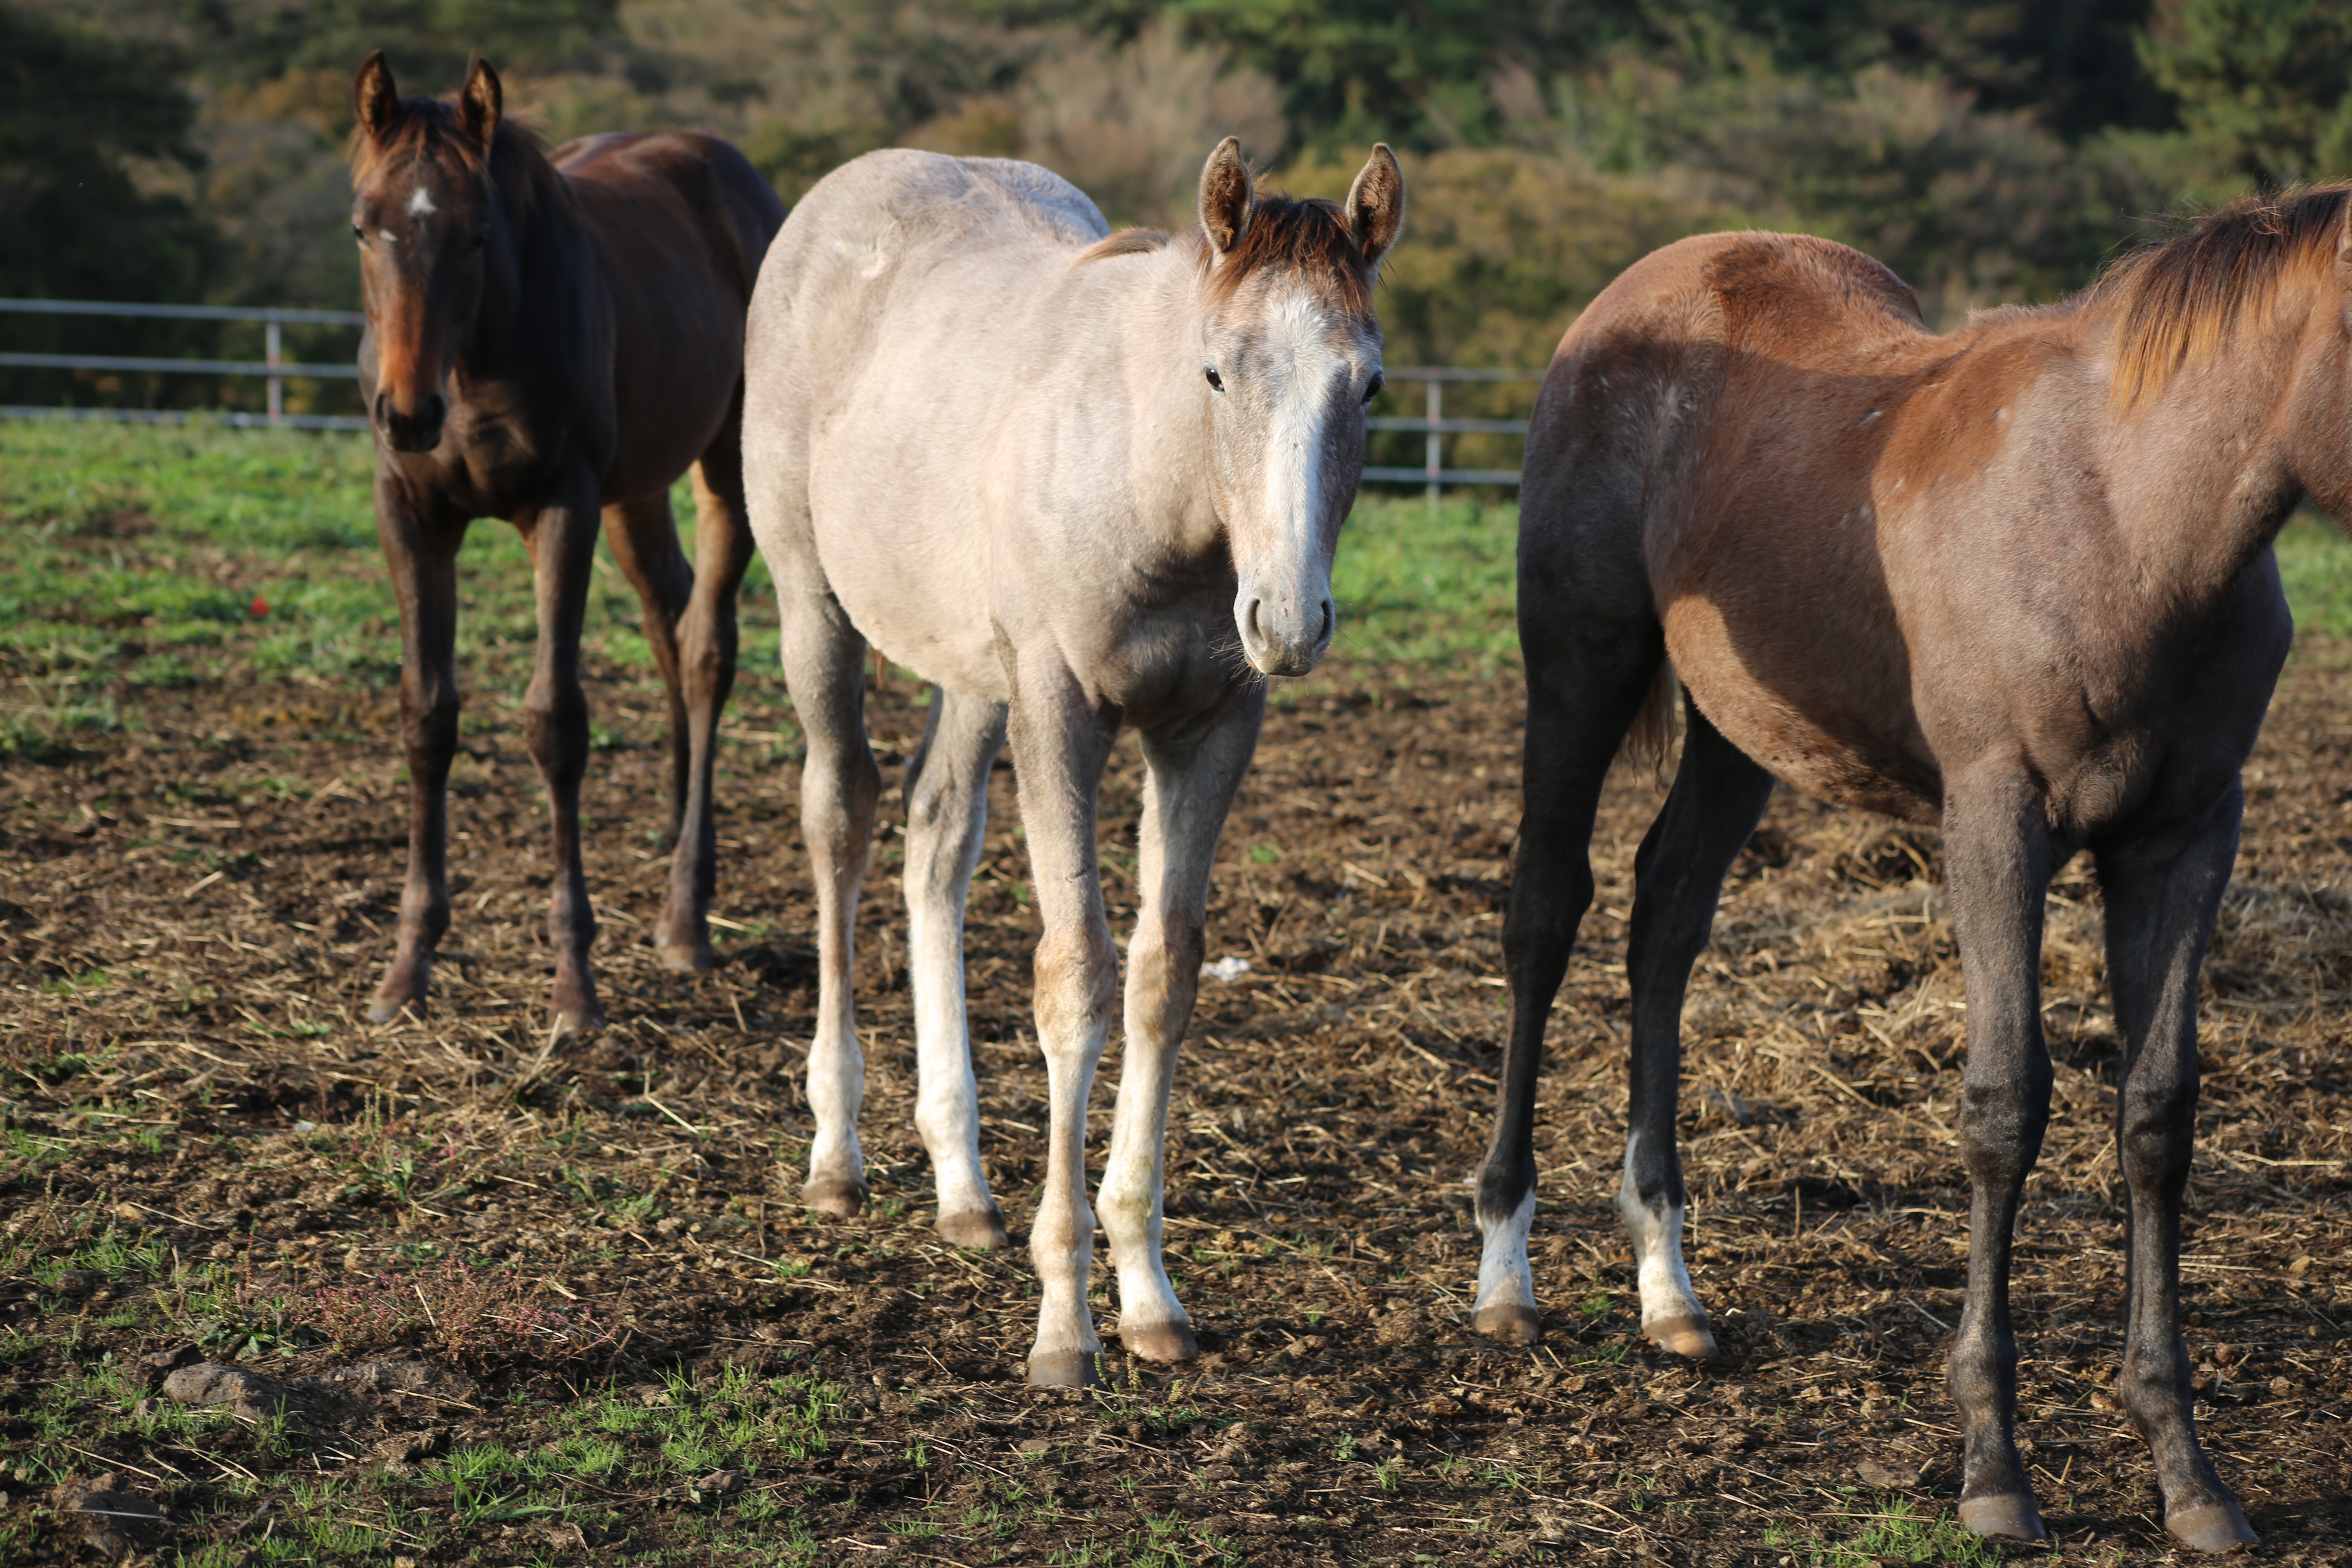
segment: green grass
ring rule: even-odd
[[[2004,1560],[2002,1551],[1990,1541],[1969,1534],[1951,1514],[1923,1510],[1908,1497],[1882,1497],[1874,1509],[1858,1497],[1850,1511],[1829,1516],[1857,1528],[1844,1539],[1837,1539],[1819,1527],[1768,1526],[1762,1541],[1768,1551],[1776,1549],[1802,1568],[1877,1568],[1883,1564],[1946,1564],[1959,1568],[1994,1568]]]
[[[131,724],[137,694],[233,681],[307,677],[384,689],[397,680],[398,619],[373,529],[371,443],[350,434],[0,421],[0,517],[13,541],[0,575],[0,677],[15,678],[29,699],[0,706],[0,755],[57,752]],[[460,559],[459,660],[468,688],[503,687],[519,699],[535,638],[529,558],[511,527],[488,520],[473,528]],[[636,599],[605,552],[593,581],[583,650],[591,659],[652,669]],[[742,590],[746,668],[772,668],[777,649],[772,590],[756,561]],[[672,499],[690,529],[691,503],[682,484]]]
[[[386,690],[397,679],[398,624],[373,531],[369,440],[345,434],[0,421],[0,519],[13,542],[0,567],[0,678],[15,687],[0,703],[0,756],[51,761],[156,720],[160,693],[227,682],[290,679]],[[1515,502],[1450,497],[1433,507],[1417,496],[1366,491],[1342,536],[1332,583],[1339,617],[1331,668],[1357,675],[1418,663],[1505,670],[1514,664]],[[511,528],[490,521],[476,526],[461,556],[460,678],[470,691],[519,701],[535,638],[528,557]],[[2352,542],[2308,510],[2280,535],[2278,559],[2299,628],[2352,639]],[[604,554],[593,577],[583,654],[653,678],[635,596]],[[773,671],[778,646],[772,585],[756,560],[742,589],[743,668]],[[682,484],[673,500],[682,520],[691,510]]]
[[[2299,633],[2352,639],[2352,543],[2342,528],[2307,506],[2295,515],[2276,540],[2275,551],[2284,584]]]
[[[1343,664],[1383,665],[1436,663],[1499,668],[1516,663],[1515,584],[1517,506],[1449,498],[1433,508],[1424,500],[1368,494],[1360,498],[1341,538],[1331,584],[1339,619],[1332,657]]]

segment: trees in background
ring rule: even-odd
[[[1411,238],[1390,267],[1386,312],[1395,361],[1538,363],[1574,310],[1626,262],[1680,234],[1736,224],[1810,229],[1865,247],[1912,281],[1932,318],[2076,287],[2154,214],[2253,185],[2352,172],[2352,14],[2340,0],[1409,0],[1375,7],[1347,0],[0,0],[0,267],[17,291],[338,305],[354,297],[341,155],[351,70],[370,47],[385,47],[408,90],[447,90],[475,51],[507,71],[511,102],[555,139],[600,129],[702,125],[737,140],[792,200],[845,157],[887,143],[1036,158],[1090,190],[1116,222],[1182,222],[1205,148],[1229,131],[1290,189],[1333,194],[1375,136],[1400,145],[1413,185]]]

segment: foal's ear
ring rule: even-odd
[[[354,83],[354,107],[359,126],[372,140],[382,137],[398,116],[399,98],[396,84],[382,50],[375,50],[368,56],[357,72]]]
[[[1204,163],[1198,195],[1199,218],[1215,254],[1222,258],[1244,238],[1254,215],[1255,201],[1253,181],[1235,138],[1229,136],[1220,142]]]
[[[1405,216],[1405,188],[1401,168],[1388,143],[1376,143],[1367,163],[1355,180],[1346,199],[1345,211],[1349,229],[1369,264],[1376,265],[1400,236]]]
[[[488,155],[502,113],[502,87],[498,74],[488,61],[477,58],[471,61],[467,77],[457,100],[459,127]]]

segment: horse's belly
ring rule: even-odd
[[[1790,786],[1828,802],[1912,820],[1935,821],[1940,813],[1940,784],[1936,765],[1916,740],[1906,691],[1887,689],[1885,672],[1783,665],[1759,679],[1729,638],[1719,617],[1684,605],[1667,615],[1667,646],[1678,676],[1709,721],[1743,752]]]
[[[828,585],[863,637],[890,660],[950,690],[1000,701],[1007,700],[1006,680],[993,630],[985,533],[919,525],[870,501],[856,504],[845,494],[829,501],[819,464],[811,483],[811,515],[818,558]]]

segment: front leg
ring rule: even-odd
[[[1979,1534],[2041,1541],[2046,1533],[2015,1444],[2017,1349],[2010,1312],[2010,1271],[2021,1195],[2046,1129],[2053,1075],[2040,1025],[2039,965],[2045,891],[2055,860],[2044,810],[2020,762],[2002,757],[1953,780],[1948,786],[1944,827],[1948,887],[1964,977],[1968,1028],[1958,1144],[1972,1186],[1967,1294],[1948,1366],[1948,1381],[1961,1423],[1964,1448],[1959,1514],[1963,1526]]]
[[[596,480],[583,470],[567,475],[558,501],[517,521],[533,561],[538,637],[532,678],[526,697],[527,738],[550,796],[552,862],[549,934],[556,960],[551,1023],[558,1035],[597,1026],[603,1021],[589,959],[596,925],[584,879],[579,843],[580,793],[590,747],[588,707],[579,677],[579,647],[600,520]]]
[[[2255,1542],[2255,1533],[2199,1443],[2193,1417],[2189,1360],[2180,1334],[2179,1270],[2183,1199],[2192,1155],[2199,1080],[2196,1043],[2196,1004],[2200,967],[2235,853],[2242,795],[2233,783],[2226,797],[2202,820],[2104,849],[2097,859],[2106,910],[2108,967],[2125,1051],[2117,1122],[2119,1162],[2128,1192],[2126,1341],[2119,1386],[2123,1404],[2154,1453],[2170,1534],[2193,1551],[2220,1552]]]
[[[1197,1353],[1197,1338],[1166,1274],[1162,1256],[1165,1132],[1178,1051],[1194,1005],[1202,960],[1207,892],[1215,848],[1240,782],[1253,755],[1265,708],[1265,686],[1254,681],[1234,693],[1227,706],[1208,718],[1142,736],[1147,772],[1139,844],[1138,924],[1129,951],[1124,1057],[1114,1128],[1100,1189],[1103,1223],[1119,1282],[1119,1337],[1129,1353],[1157,1362],[1190,1362]]]
[[[434,951],[451,921],[446,869],[447,783],[458,736],[460,700],[454,670],[457,595],[455,561],[467,524],[434,517],[414,503],[399,479],[380,462],[373,489],[378,528],[400,614],[403,639],[401,697],[402,735],[409,773],[409,850],[397,927],[395,953],[367,1008],[370,1022],[385,1023],[412,1005],[421,1012],[428,994]]]
[[[1027,1362],[1032,1384],[1081,1386],[1096,1382],[1099,1344],[1087,1300],[1095,1220],[1086,1198],[1085,1142],[1087,1107],[1116,1000],[1117,957],[1103,907],[1097,858],[1097,799],[1100,774],[1118,728],[1118,711],[1092,705],[1071,673],[1052,656],[1022,663],[1009,724],[1022,811],[1044,931],[1035,956],[1034,1014],[1049,1083],[1049,1142],[1045,1174],[1030,1242],[1042,1295],[1036,1337]]]

